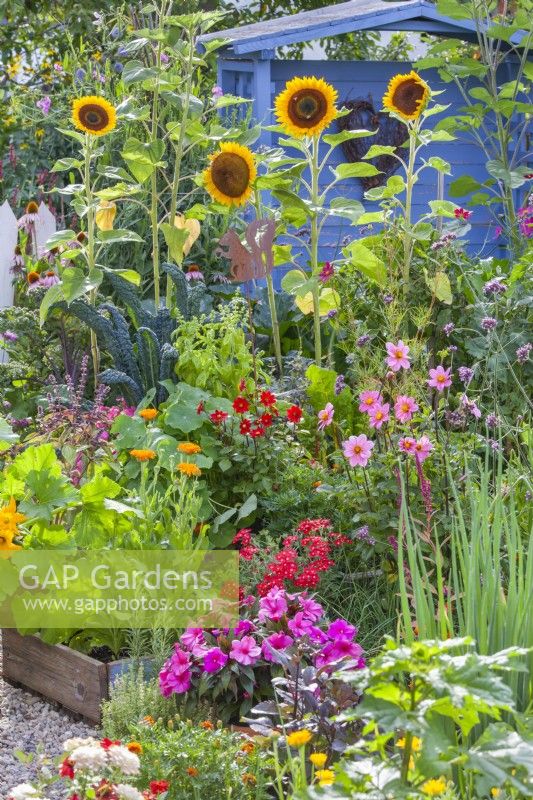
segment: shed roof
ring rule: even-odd
[[[423,30],[430,33],[444,33],[471,36],[476,28],[471,20],[457,20],[441,15],[433,3],[425,0],[348,0],[348,2],[333,4],[320,8],[207,34],[200,38],[200,42],[220,38],[229,39],[225,52],[237,56],[273,49],[282,46],[366,29],[379,30]]]

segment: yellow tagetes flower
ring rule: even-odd
[[[154,450],[148,449],[133,449],[129,451],[131,456],[137,460],[141,462],[152,460],[157,456]]]
[[[252,786],[256,784],[257,782],[256,776],[251,773],[244,773],[242,776],[242,780],[243,784]]]
[[[429,87],[426,83],[415,71],[412,71],[405,75],[396,75],[390,81],[386,92],[383,98],[383,104],[385,109],[396,113],[406,120],[415,120],[420,116],[425,107],[430,96],[430,91]]]
[[[72,107],[72,120],[76,128],[91,135],[98,136],[104,135],[112,130],[116,127],[116,111],[112,104],[108,102],[105,98],[98,96],[87,96],[73,100]]]
[[[337,112],[335,104],[338,96],[335,88],[321,78],[311,77],[296,77],[287,82],[285,89],[275,99],[275,111],[278,121],[289,135],[297,138],[318,135],[335,119]]]
[[[421,789],[423,793],[429,796],[434,797],[441,795],[446,789],[446,782],[443,777],[436,779],[431,779],[427,781],[422,785]]]
[[[177,448],[179,452],[189,455],[192,455],[200,453],[202,448],[198,444],[190,442],[183,442],[178,444]]]
[[[221,143],[219,152],[210,155],[210,165],[204,173],[204,180],[205,188],[214,200],[226,206],[241,206],[250,198],[253,188],[253,183],[257,174],[257,170],[253,153],[246,147],[234,142]]]
[[[325,766],[327,759],[327,754],[323,753],[314,753],[309,756],[309,759],[316,768],[321,769]]]
[[[113,229],[113,225],[117,210],[116,204],[111,201],[101,200],[96,210],[95,217],[95,221],[96,225],[100,231],[109,231]]]
[[[159,412],[155,409],[151,408],[146,408],[139,411],[139,416],[146,421],[151,421],[157,417]]]
[[[296,748],[304,746],[310,741],[312,737],[312,733],[310,731],[303,729],[305,730],[296,731],[292,733],[287,736],[287,743],[290,747],[294,747]]]
[[[190,463],[186,462],[182,462],[177,465],[178,470],[183,474],[190,477],[200,477],[202,473],[200,468],[195,464]]]
[[[315,775],[321,787],[328,786],[333,784],[335,780],[335,773],[331,770],[325,769],[315,771]]]

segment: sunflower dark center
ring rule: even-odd
[[[105,108],[96,104],[85,104],[79,110],[79,118],[83,125],[88,129],[94,131],[99,131],[105,128],[109,122],[109,115]]]
[[[392,100],[395,107],[404,114],[410,115],[415,113],[419,108],[420,103],[424,97],[425,89],[423,85],[412,78],[400,83],[394,92]]]
[[[313,89],[305,89],[294,94],[290,99],[288,106],[288,113],[292,122],[299,127],[310,128],[319,123],[324,117],[327,111],[328,106],[326,97],[320,91]]]
[[[211,172],[212,180],[217,189],[227,196],[234,198],[239,197],[245,192],[249,185],[250,179],[250,169],[245,159],[236,153],[222,152],[212,161]]]

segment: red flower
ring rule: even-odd
[[[264,428],[262,426],[258,425],[258,426],[251,429],[249,434],[253,439],[258,438],[264,436],[265,432]]]
[[[302,409],[296,405],[292,405],[287,411],[287,419],[289,422],[297,424],[301,421],[303,414]]]
[[[276,396],[271,392],[266,390],[261,393],[260,398],[260,403],[266,407],[270,407],[274,406],[277,400]]]
[[[169,790],[170,783],[164,780],[160,780],[158,781],[154,781],[150,782],[150,791],[156,796]]]
[[[215,424],[218,425],[227,419],[228,413],[222,411],[217,409],[210,416],[211,421]]]
[[[239,382],[238,388],[239,392],[244,392],[246,389],[246,383],[245,379],[241,379]]]
[[[205,406],[205,405],[203,401],[199,403],[196,410],[196,413],[199,414],[203,413]]]
[[[241,396],[237,396],[233,402],[233,408],[237,414],[241,414],[245,413],[250,409],[250,405],[247,399]]]
[[[261,415],[260,419],[260,423],[261,423],[263,427],[267,428],[271,426],[273,423],[274,416],[270,413],[266,412]]]
[[[115,745],[119,745],[122,743],[118,740],[111,740],[108,738],[103,738],[100,743],[101,747],[106,750],[108,750],[111,746]]]
[[[61,764],[59,770],[59,774],[61,777],[68,778],[72,780],[75,776],[73,763],[67,758]]]
[[[249,419],[242,419],[240,423],[240,432],[242,435],[246,435],[250,433],[251,427],[251,423]]]
[[[462,208],[457,208],[454,210],[454,214],[455,218],[460,219],[468,220],[471,217],[473,212],[467,210]]]

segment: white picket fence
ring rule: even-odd
[[[14,301],[14,290],[12,269],[15,250],[18,240],[18,232],[17,219],[7,200],[0,207],[0,309],[12,306]],[[39,206],[38,217],[35,223],[35,236],[37,251],[44,246],[47,240],[56,230],[56,218],[42,201]],[[0,349],[0,363],[4,363],[7,358],[6,354]]]

